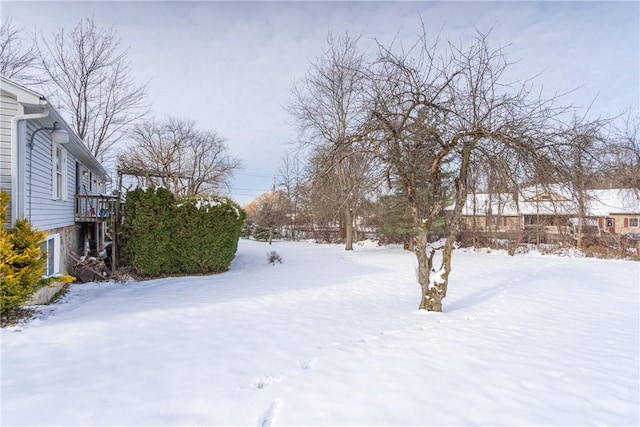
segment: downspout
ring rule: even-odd
[[[14,116],[11,120],[11,178],[11,225],[15,224],[19,214],[19,196],[18,198],[20,174],[19,173],[19,153],[18,122],[22,120],[26,120],[44,118],[49,115],[49,109],[47,106],[47,101],[41,98],[40,105],[44,108],[41,113],[23,114]]]

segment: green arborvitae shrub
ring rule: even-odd
[[[173,268],[172,245],[172,237],[175,226],[175,198],[171,192],[163,188],[150,188],[146,190],[139,189],[127,192],[123,213],[124,221],[121,228],[120,236],[121,254],[124,262],[133,267],[135,273],[144,276],[157,276],[176,272]]]
[[[127,193],[124,211],[124,220],[121,230],[121,247],[124,261],[129,264],[137,275],[152,277],[174,274],[200,274],[226,271],[235,255],[245,215],[244,211],[235,203],[225,198],[193,199],[176,200],[168,190],[151,188],[146,190],[138,189]]]
[[[179,255],[177,259],[181,260],[180,273],[195,273],[218,272],[226,271],[235,255],[245,216],[244,211],[237,205],[227,198],[210,198],[208,199],[185,199],[178,204],[177,217],[180,218],[179,231],[175,236],[174,242]]]
[[[30,223],[25,219],[18,220],[12,228],[6,229],[4,225],[6,221],[6,214],[9,197],[6,192],[0,192],[0,221],[3,225],[0,231],[0,276],[1,283],[0,288],[1,297],[0,302],[0,312],[4,313],[8,310],[24,304],[32,294],[48,282],[42,278],[45,271],[46,257],[40,250],[46,234],[31,227]]]

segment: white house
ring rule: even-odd
[[[0,189],[10,194],[10,205],[8,211],[8,227],[18,219],[27,218],[33,226],[49,234],[42,248],[48,253],[46,276],[73,273],[73,258],[99,248],[103,243],[113,197],[104,196],[106,182],[110,179],[105,169],[86,147],[73,130],[47,101],[43,95],[3,77],[0,77]]]

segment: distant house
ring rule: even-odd
[[[580,218],[577,196],[570,188],[559,184],[546,187],[533,186],[520,189],[517,193],[501,193],[493,194],[485,193],[469,194],[462,212],[462,230],[494,234],[504,234],[525,232],[542,234],[549,240],[555,240],[563,236],[574,235],[580,219],[582,220],[583,231],[589,234],[609,233],[623,235],[640,232],[640,192],[635,189],[617,189],[587,190],[583,193],[584,215]]]
[[[49,234],[42,248],[48,255],[46,275],[73,273],[73,255],[78,256],[100,249],[104,242],[113,199],[103,194],[109,177],[105,169],[53,107],[47,101],[43,95],[0,76],[0,189],[11,195],[7,227],[11,225],[18,219],[26,218],[37,228]]]
[[[640,232],[640,192],[636,189],[607,189],[603,190],[589,190],[588,194],[591,198],[589,202],[589,212],[592,217],[597,219],[599,228],[605,232],[613,234],[620,234],[624,235]]]

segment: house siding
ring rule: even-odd
[[[11,167],[11,119],[18,114],[18,108],[17,99],[4,92],[0,93],[0,190],[5,191],[11,195],[11,184],[12,180]],[[10,224],[12,220],[10,217],[11,213],[11,205],[12,201],[10,199],[7,211],[7,223]]]
[[[577,202],[549,192],[527,196],[522,195],[533,191],[529,189],[524,189],[518,194],[501,194],[493,195],[484,193],[472,194],[468,196],[462,211],[463,219],[463,230],[485,232],[527,230],[543,227],[546,233],[560,235],[570,233],[577,222],[578,213]],[[599,230],[594,228],[597,224],[600,230],[606,233],[625,234],[640,232],[640,227],[635,227],[635,218],[640,222],[640,193],[635,189],[605,189],[601,190],[586,190],[587,204],[586,226],[592,234]],[[497,217],[496,211],[500,213],[503,220],[498,226],[489,226],[489,212],[493,212],[493,218]],[[606,225],[609,219],[615,220],[615,226]],[[501,204],[492,202],[497,199]],[[559,195],[563,189],[559,187]]]
[[[78,188],[75,188],[76,194],[87,195],[99,195],[104,194],[105,190],[105,183],[99,180],[94,172],[88,167],[79,162],[77,162],[79,169],[80,169],[78,178],[77,180],[78,184]],[[89,174],[86,176],[82,176],[82,170],[86,170]]]
[[[640,213],[636,214],[613,214],[607,217],[615,219],[615,230],[616,234],[623,234],[636,233],[640,232],[640,227],[630,227],[629,220],[631,218],[636,218],[640,221]]]
[[[463,230],[490,231],[510,232],[514,232],[522,230],[522,219],[518,216],[506,216],[498,217],[498,225],[489,225],[489,216],[464,216],[462,226]]]
[[[53,200],[53,174],[52,170],[53,160],[53,147],[51,139],[47,131],[36,134],[31,155],[32,173],[31,193],[29,197],[29,159],[26,163],[26,189],[25,214],[29,218],[29,203],[31,203],[30,221],[35,226],[43,230],[50,230],[74,225],[74,201],[73,197],[75,186],[75,159],[72,154],[63,149],[67,153],[64,180],[64,200]],[[27,125],[27,134],[29,138],[35,130],[44,126],[43,122],[39,120],[28,120]]]

